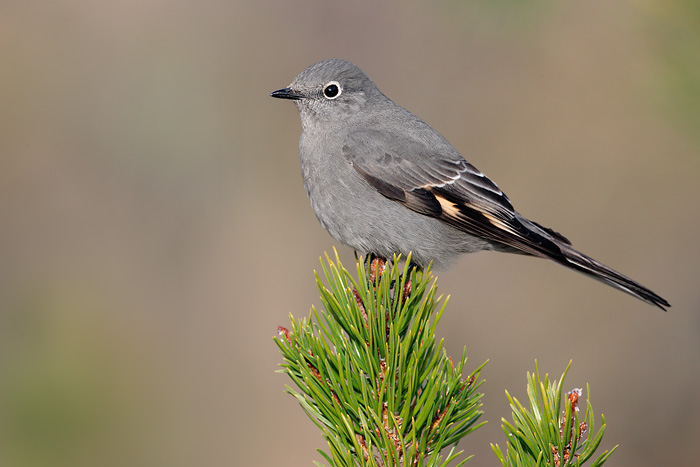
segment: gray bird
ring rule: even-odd
[[[548,259],[608,284],[662,309],[671,305],[666,300],[640,284],[575,250],[564,236],[525,218],[516,212],[507,196],[486,176],[463,158],[447,140],[426,123],[385,96],[362,70],[345,60],[331,59],[311,65],[299,74],[288,87],[271,93],[272,97],[293,100],[299,112],[303,130],[300,138],[299,153],[304,184],[317,218],[334,238],[357,251],[387,258],[399,253],[404,257],[412,251],[412,262],[424,268],[432,261],[436,268],[445,267],[463,253],[487,250],[526,254]]]

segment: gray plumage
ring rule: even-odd
[[[300,114],[303,128],[299,146],[299,155],[305,187],[316,215],[322,225],[334,238],[362,253],[371,253],[384,258],[412,253],[413,262],[424,268],[432,261],[436,268],[446,267],[461,254],[483,250],[492,250],[525,254],[546,258],[608,284],[662,309],[669,306],[668,302],[647,288],[573,249],[566,238],[554,231],[529,220],[517,213],[506,195],[486,176],[463,158],[449,142],[425,122],[386,97],[360,69],[345,60],[332,59],[319,62],[302,71],[287,88],[273,92],[270,96],[293,100]]]

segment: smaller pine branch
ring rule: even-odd
[[[310,317],[297,319],[290,315],[290,329],[280,327],[276,341],[284,360],[281,371],[290,377],[294,387],[286,387],[322,432],[328,444],[328,451],[319,451],[327,464],[334,467],[367,466],[433,466],[446,467],[455,461],[459,467],[468,460],[456,447],[459,440],[480,427],[481,401],[479,374],[485,363],[465,376],[466,348],[456,364],[448,357],[442,341],[436,342],[435,329],[447,302],[437,295],[437,286],[429,268],[421,270],[410,266],[410,257],[402,264],[396,256],[390,264],[378,258],[369,261],[357,260],[357,279],[343,267],[336,251],[334,260],[322,261],[323,277],[316,275],[324,311],[312,309]]]
[[[505,454],[497,444],[491,447],[504,467],[545,466],[549,467],[582,466],[592,457],[600,444],[605,430],[605,417],[601,415],[602,425],[596,433],[594,425],[595,419],[590,400],[590,387],[585,388],[588,398],[583,418],[579,419],[579,406],[583,389],[575,388],[564,395],[562,391],[563,382],[571,364],[570,362],[559,381],[550,381],[548,375],[542,380],[536,365],[535,373],[527,375],[527,392],[529,409],[505,391],[514,415],[512,424],[504,419],[502,428],[508,439],[508,444]],[[601,467],[618,446],[614,446],[610,451],[605,451],[592,462],[589,467]],[[565,406],[562,410],[562,400]]]

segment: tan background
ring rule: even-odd
[[[0,12],[0,466],[311,466],[323,441],[292,398],[282,392],[287,378],[274,372],[280,359],[271,337],[291,312],[299,317],[319,302],[312,274],[320,256],[337,244],[317,224],[302,187],[296,153],[300,124],[293,105],[268,98],[270,91],[286,86],[305,66],[323,58],[344,57],[361,66],[387,95],[433,124],[473,163],[499,183],[523,214],[567,234],[578,248],[651,287],[674,305],[666,314],[614,290],[541,260],[500,254],[475,254],[440,275],[441,291],[453,295],[438,332],[453,356],[467,345],[471,369],[487,359],[484,407],[489,424],[460,445],[477,456],[474,465],[497,465],[488,443],[505,444],[499,418],[509,415],[504,388],[523,399],[525,375],[537,358],[542,371],[558,376],[570,359],[575,360],[566,387],[592,385],[594,406],[610,423],[602,446],[621,445],[611,465],[693,465],[698,462],[700,365],[700,12],[693,1],[368,1],[124,1],[120,2],[4,0]]]

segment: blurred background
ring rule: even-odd
[[[296,153],[301,127],[294,105],[267,97],[308,65],[324,58],[347,58],[365,70],[387,95],[427,121],[505,190],[521,213],[568,236],[581,250],[652,288],[674,305],[666,314],[618,291],[544,261],[512,255],[481,253],[462,258],[452,270],[439,272],[441,292],[453,295],[438,331],[452,356],[467,346],[470,369],[489,359],[483,374],[487,425],[459,445],[477,457],[469,465],[497,465],[488,443],[506,444],[499,419],[511,416],[503,390],[525,399],[525,372],[538,368],[557,378],[573,358],[566,388],[591,386],[593,407],[609,421],[602,447],[619,446],[611,465],[696,465],[700,422],[696,398],[700,388],[700,7],[693,0],[493,1],[204,1],[126,0],[121,2],[4,0],[0,8],[0,466],[168,466],[311,465],[324,441],[292,397],[283,393],[287,378],[275,372],[281,359],[271,338],[278,327],[320,303],[312,275],[320,256],[337,245],[316,221],[303,188]],[[342,246],[341,256],[352,267],[353,253]]]

